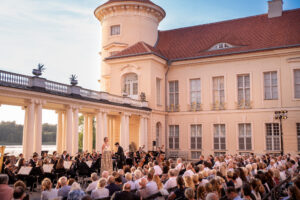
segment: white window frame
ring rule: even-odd
[[[279,88],[278,81],[278,72],[276,71],[267,71],[269,72],[265,72],[263,73],[264,89],[264,100],[278,100],[279,96],[279,90],[278,86]],[[272,83],[272,74],[275,73],[276,75],[276,85]],[[266,81],[265,76],[269,76],[270,84],[271,85],[266,85]],[[266,97],[266,90],[271,90],[269,91],[271,96],[272,97],[268,98]],[[273,95],[273,88],[276,88],[277,96],[276,98],[274,93]]]
[[[294,98],[296,99],[300,99],[300,80],[298,84],[296,81],[297,81],[296,78],[296,72],[300,73],[300,69],[293,69],[293,77],[294,83],[293,81],[294,91]],[[297,96],[296,90],[297,92],[297,88],[298,86],[299,93]]]
[[[169,143],[168,145],[169,149],[178,150],[179,150],[180,144],[179,129],[179,125],[169,125],[169,138],[168,143]],[[176,139],[178,139],[178,147],[176,147]],[[170,140],[171,142],[172,140],[172,146],[171,144]]]
[[[240,151],[251,151],[252,149],[252,127],[250,123],[239,123],[238,126],[238,146]],[[247,148],[247,139],[249,139],[250,137],[250,148]],[[241,147],[240,140],[241,139],[243,139],[243,148],[239,148]],[[250,131],[250,135],[248,135],[247,130],[247,126],[248,126]],[[241,128],[243,129],[241,134]],[[243,134],[243,136],[240,135]]]
[[[113,36],[120,35],[121,31],[121,26],[119,25],[114,25],[110,26],[110,36]],[[118,28],[118,30],[114,30],[114,28]]]
[[[278,123],[266,123],[265,126],[266,134],[265,132],[266,136],[266,150],[269,151],[280,151],[281,149],[281,140],[280,133],[281,135],[280,130],[280,124]],[[268,135],[268,125],[271,125],[271,135]],[[277,126],[276,129],[279,129],[277,130],[276,131],[278,131],[278,135],[275,135],[275,129],[275,125]],[[268,139],[270,139],[272,143],[268,145]],[[275,148],[275,145],[279,146],[278,147],[278,149]],[[272,147],[270,148],[268,148],[269,145]],[[278,144],[275,144],[276,143]]]
[[[238,75],[237,76],[237,99],[238,105],[240,105],[243,107],[249,106],[247,104],[250,104],[251,98],[251,85],[250,74],[240,74]],[[249,86],[247,87],[245,83],[245,77],[248,76],[249,78]],[[243,96],[242,100],[244,100],[244,102],[240,102],[241,100],[239,98],[240,94],[239,96],[240,91],[242,92],[242,96]],[[239,78],[240,78],[244,79],[242,81],[242,87],[239,86]],[[249,96],[247,100],[246,90],[249,90]],[[248,103],[247,102],[248,100]]]
[[[225,102],[225,77],[223,76],[214,76],[216,77],[212,77],[212,84],[213,92],[212,90],[213,94],[213,102],[215,105],[218,100],[219,104],[224,104]],[[223,89],[220,87],[221,83],[220,79],[222,79],[223,77]],[[215,78],[217,81],[217,88],[214,87],[214,82]],[[222,101],[221,91],[223,91],[224,96],[223,97],[224,100]],[[217,93],[217,98],[215,95],[215,90]]]
[[[169,81],[168,88],[169,86],[168,90],[169,88],[169,97],[168,95],[169,101],[169,106],[172,106],[173,103],[174,108],[179,105],[179,81],[177,80],[172,80],[174,81]],[[171,84],[174,84],[174,91],[171,92]],[[176,82],[177,84],[177,89],[178,89],[176,92]],[[178,100],[176,105],[176,97],[177,95],[177,100]],[[173,94],[173,98],[171,98],[171,94]]]
[[[199,78],[195,78],[197,79],[191,79],[189,80],[190,90],[190,103],[191,105],[196,104],[201,104],[201,79]],[[193,83],[191,82],[196,81],[199,83],[198,88],[196,88],[196,89],[192,87]],[[196,94],[196,101],[193,101],[193,94]]]
[[[190,148],[192,151],[197,150],[202,150],[202,144],[203,146],[202,139],[203,137],[201,136],[203,135],[202,132],[202,124],[191,124],[190,127]],[[195,147],[193,149],[192,144],[192,140],[194,140]],[[200,139],[200,144],[198,143],[198,139]],[[192,131],[194,130],[195,132]],[[198,147],[199,146],[201,147]]]
[[[226,151],[226,125],[224,124],[214,124],[213,127],[213,147],[215,151]],[[218,148],[215,148],[215,143],[216,145],[215,140],[217,139],[218,140],[217,142]],[[222,128],[220,127],[224,127],[224,134],[222,134]],[[224,143],[221,142],[221,139],[224,138]],[[224,148],[222,148],[222,144],[224,144]]]
[[[129,74],[125,74],[124,77],[123,86],[123,90],[129,97],[134,99],[138,99],[138,95],[139,91],[138,93],[139,88],[138,79],[138,75],[135,73],[127,73]],[[137,85],[136,92],[134,92],[134,87],[135,83]],[[134,79],[135,78],[137,79]]]

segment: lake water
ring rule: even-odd
[[[23,146],[21,145],[7,145],[5,149],[5,153],[10,153],[8,154],[18,156],[21,152],[22,154],[23,148]],[[48,151],[49,154],[52,154],[53,151],[56,151],[56,145],[42,145],[42,151]]]

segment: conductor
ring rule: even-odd
[[[125,157],[123,148],[120,146],[118,142],[116,142],[115,145],[118,149],[116,153],[118,159],[117,160],[117,165],[118,169],[122,169],[125,161]]]

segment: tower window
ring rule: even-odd
[[[111,27],[111,35],[120,35],[120,25],[114,25],[112,26]]]

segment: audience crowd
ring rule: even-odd
[[[89,177],[76,175],[72,176],[65,171],[60,177],[48,177],[44,176],[41,182],[41,200],[63,199],[74,200],[107,199],[117,200],[122,199],[128,200],[141,199],[164,199],[177,200],[181,199],[194,200],[214,200],[223,199],[238,200],[242,199],[247,200],[253,200],[272,199],[276,197],[271,192],[277,191],[276,199],[278,197],[283,199],[296,200],[300,200],[300,178],[299,174],[300,158],[288,155],[278,156],[265,154],[267,155],[257,156],[252,154],[250,155],[233,155],[209,156],[206,158],[202,155],[197,162],[184,162],[182,158],[163,160],[156,160],[146,163],[142,166],[125,166],[121,169],[109,172],[104,170],[100,175],[96,172],[91,173]],[[9,180],[12,174],[0,174],[0,199],[4,200],[19,199],[31,199],[28,190],[29,185],[26,179],[13,180],[13,185]],[[7,161],[5,168],[10,167]]]

